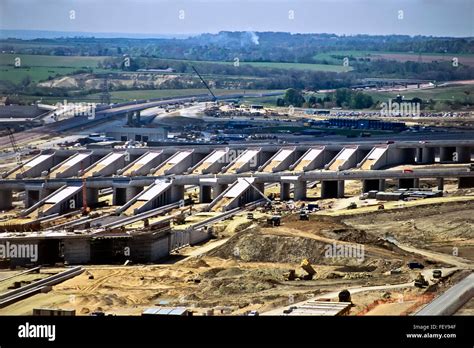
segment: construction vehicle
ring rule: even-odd
[[[276,227],[281,225],[281,216],[279,215],[273,215],[271,218],[267,219],[267,225],[272,227]]]
[[[421,273],[418,273],[418,275],[416,279],[415,278],[414,286],[420,288],[428,287],[429,283]]]
[[[412,261],[407,264],[407,266],[411,269],[423,269],[424,267],[424,265],[420,263],[415,261]]]
[[[308,259],[303,259],[300,265],[300,267],[307,273],[305,274],[297,275],[295,270],[294,269],[290,269],[289,271],[284,274],[284,278],[286,281],[301,280],[312,280],[313,278],[316,274],[316,272],[312,266]]]
[[[442,277],[442,271],[437,269],[435,269],[435,271],[434,269],[432,273],[433,277],[433,278],[438,279]]]
[[[307,210],[301,209],[303,210],[300,210],[299,216],[299,220],[306,221],[310,220],[309,219],[309,215]]]
[[[350,292],[346,289],[344,290],[343,290],[338,294],[339,302],[352,302],[351,300],[351,296]]]
[[[177,225],[181,225],[185,224],[186,216],[183,211],[180,214],[175,216],[173,220],[173,223]]]
[[[347,209],[355,209],[357,208],[357,204],[355,202],[351,202],[348,206]]]
[[[296,279],[297,278],[296,275],[296,271],[294,269],[290,269],[289,271],[284,274],[284,279],[287,281],[292,281]]]
[[[303,259],[300,265],[300,266],[307,274],[302,276],[300,279],[305,280],[312,280],[316,272],[312,266],[308,259]]]

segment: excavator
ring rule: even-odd
[[[292,269],[287,272],[284,276],[285,280],[291,281],[296,279],[303,280],[312,280],[313,278],[316,274],[316,272],[308,259],[303,259],[301,263],[300,262],[300,267],[307,273],[305,274],[297,275],[295,270]]]

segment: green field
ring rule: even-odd
[[[197,94],[207,94],[210,92],[206,89],[166,89],[161,90],[157,89],[158,90],[143,90],[121,91],[115,91],[110,93],[112,101],[117,102],[138,99],[136,100],[145,99],[161,98],[172,97],[176,97]],[[213,88],[212,92],[216,95],[228,95],[245,92],[242,90],[214,89]],[[245,90],[246,93],[257,93],[274,92],[274,90]],[[100,98],[100,94],[92,94],[88,97],[98,99]],[[282,90],[282,95],[284,92]]]
[[[260,68],[272,68],[276,69],[297,70],[313,71],[336,72],[347,72],[353,69],[350,67],[345,67],[341,65],[343,64],[337,65],[316,64],[304,63],[298,63],[276,62],[247,62],[239,61],[240,65],[244,66],[246,65],[255,67]],[[225,61],[204,61],[182,60],[173,60],[179,62],[217,64],[223,64],[232,65],[235,63],[233,61],[229,62]],[[172,59],[164,59],[162,60],[173,61]]]
[[[353,69],[350,67],[345,67],[341,65],[334,65],[316,64],[294,63],[288,63],[266,62],[240,62],[240,64],[245,65],[250,65],[255,67],[266,68],[290,69],[301,70],[315,71],[332,72],[347,72]]]
[[[466,97],[472,99],[474,96],[474,85],[465,85],[463,86],[439,87],[437,88],[421,90],[405,91],[401,93],[405,98],[410,99],[416,97],[420,98],[425,101],[432,99],[437,101],[458,100],[465,100]],[[401,92],[385,92],[367,91],[363,93],[370,94],[375,101],[386,101],[397,96]],[[465,95],[465,91],[469,91],[469,95]]]
[[[314,55],[313,58],[319,60],[326,60],[330,64],[342,65],[343,58],[337,58],[332,56],[355,58],[353,59],[363,58],[368,58],[376,56],[387,55],[398,55],[402,56],[413,57],[413,61],[418,61],[420,54],[415,52],[396,52],[382,51],[346,50],[342,50],[338,51],[321,52]],[[423,62],[423,57],[427,57],[436,58],[442,60],[450,60],[454,56],[464,58],[460,61],[472,66],[472,61],[474,58],[474,54],[452,53],[442,54],[444,53],[421,53],[421,57]]]
[[[63,75],[67,75],[79,69],[91,68],[96,72],[101,72],[105,70],[96,68],[99,61],[106,59],[103,57],[87,57],[65,56],[28,55],[0,54],[0,80],[5,81],[10,81],[14,83],[20,83],[26,76],[30,76],[31,80],[36,82],[48,79],[48,77],[55,77],[56,74]],[[15,59],[20,57],[21,67],[15,67]]]
[[[200,94],[207,94],[209,93],[207,89],[174,89],[158,90],[141,90],[119,91],[111,92],[111,102],[115,103],[120,102],[158,98],[178,97],[182,96]],[[275,105],[277,96],[271,97],[259,97],[245,98],[241,101],[248,104],[253,103],[272,105]],[[33,102],[41,99],[43,102],[53,104],[57,102],[62,102],[65,98],[63,97],[49,97],[27,96],[21,96],[26,101]],[[84,96],[68,97],[66,99],[70,101],[85,102],[100,102],[100,94],[96,93]],[[242,92],[244,90],[213,89],[213,93],[217,95],[227,95]],[[278,90],[245,90],[246,93],[256,93],[275,92]],[[281,91],[283,96],[284,91]]]

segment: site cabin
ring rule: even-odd
[[[40,308],[34,308],[33,311],[32,315],[35,316],[75,316],[76,314],[76,310],[74,309],[60,309]]]

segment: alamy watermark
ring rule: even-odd
[[[325,245],[325,252],[324,256],[327,258],[331,258],[338,259],[336,258],[347,259],[354,258],[360,263],[364,262],[365,256],[365,252],[364,245],[360,244],[350,244],[334,243]]]
[[[8,240],[5,244],[0,244],[0,259],[30,259],[31,262],[36,262],[38,259],[38,244],[18,244],[10,243]]]
[[[57,108],[54,114],[57,118],[61,116],[67,116],[71,117],[80,116],[85,116],[89,119],[95,119],[95,113],[96,103],[86,103],[82,102],[76,103],[68,103],[67,100],[64,100],[63,103],[59,102],[55,105]]]
[[[246,151],[247,150],[239,149],[236,150],[227,148],[226,147],[225,154],[221,156],[218,160],[218,163],[224,163],[226,164],[231,163],[237,159],[238,158],[242,156],[241,160],[242,159],[244,161],[249,163],[251,167],[253,167],[257,166],[257,155],[253,155],[253,156],[249,158],[245,158],[243,155]]]
[[[27,321],[24,325],[19,325],[18,330],[18,338],[46,338],[49,342],[55,341],[56,335],[56,329],[55,325],[43,325],[31,324]]]
[[[420,116],[420,103],[416,102],[393,102],[391,99],[387,102],[383,102],[381,105],[381,109],[380,113],[382,117],[399,116],[413,116],[417,117]]]

